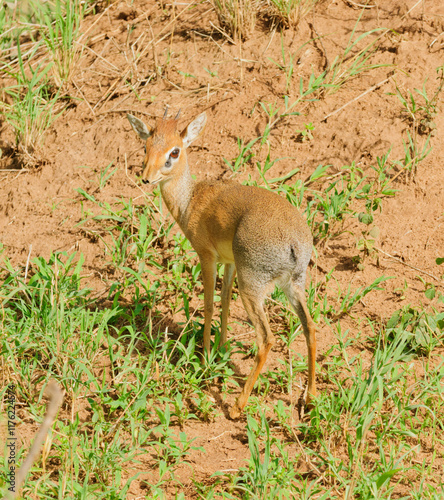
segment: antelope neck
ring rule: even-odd
[[[190,173],[187,161],[185,159],[183,170],[171,178],[161,182],[160,187],[162,196],[170,212],[183,230],[183,226],[186,222],[187,210],[192,197],[195,182]]]

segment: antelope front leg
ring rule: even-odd
[[[210,352],[210,347],[211,325],[214,307],[214,292],[216,279],[217,265],[215,258],[211,255],[199,255],[201,266],[202,276],[204,288],[204,350],[209,358]]]
[[[227,327],[229,311],[229,306],[231,298],[232,287],[235,275],[236,269],[234,264],[225,264],[224,274],[221,295],[222,312],[221,313],[221,330],[220,345],[224,345],[227,340]]]

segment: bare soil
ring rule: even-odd
[[[55,121],[39,151],[39,166],[22,170],[13,156],[4,155],[0,162],[0,240],[14,265],[25,266],[29,257],[48,256],[56,250],[83,252],[90,285],[99,292],[103,287],[104,248],[76,225],[82,217],[78,187],[111,204],[122,197],[145,204],[141,186],[134,182],[141,169],[143,146],[133,132],[125,116],[128,111],[147,120],[163,115],[166,104],[174,115],[180,108],[183,126],[205,109],[209,117],[205,133],[189,150],[190,167],[197,178],[229,178],[232,174],[222,159],[233,160],[238,154],[237,137],[249,142],[263,132],[267,119],[258,101],[274,103],[285,93],[285,74],[269,60],[281,61],[281,33],[268,22],[260,21],[252,37],[242,43],[233,44],[213,28],[218,19],[209,4],[161,4],[152,0],[116,1],[83,20],[82,55],[67,94],[72,97],[69,108]],[[362,11],[346,0],[325,0],[294,30],[282,31],[282,42],[287,54],[298,51],[289,96],[298,97],[299,79],[307,80],[312,72],[319,74],[345,51],[354,28],[355,36],[377,28],[386,28],[371,36],[379,39],[370,63],[382,66],[347,80],[338,92],[332,92],[297,108],[302,114],[283,120],[271,133],[272,158],[281,158],[266,175],[274,179],[297,167],[299,171],[289,182],[308,178],[319,164],[329,164],[329,177],[321,189],[325,189],[344,166],[357,165],[365,172],[392,147],[390,159],[404,159],[403,141],[411,124],[395,94],[395,84],[405,92],[425,86],[430,96],[437,87],[436,68],[444,63],[444,3],[440,0],[426,2],[377,0]],[[380,291],[370,293],[354,310],[356,317],[386,320],[404,304],[428,304],[421,279],[442,287],[442,268],[434,260],[444,256],[444,144],[442,140],[444,117],[440,98],[431,141],[433,149],[412,178],[401,172],[391,185],[399,191],[395,197],[385,198],[374,220],[380,231],[375,256],[367,258],[362,270],[355,265],[361,225],[351,217],[345,233],[317,246],[316,268],[312,268],[309,278],[319,284],[333,267],[340,290],[371,284],[379,275],[393,276]],[[223,401],[214,387],[215,404],[221,408],[215,423],[187,422],[183,430],[207,451],[192,454],[192,470],[185,465],[177,472],[183,482],[191,486],[193,478],[205,482],[214,472],[240,468],[249,456],[244,419],[232,422],[227,415],[231,401]],[[132,484],[129,499],[142,496],[155,473],[149,471],[149,462],[143,462],[134,469],[148,472]],[[328,325],[318,324],[318,361],[321,366],[324,354],[336,339]],[[247,319],[239,299],[232,307],[233,336],[246,331],[238,322]],[[101,191],[95,191],[100,172],[111,163],[119,169]],[[254,163],[248,163],[236,179],[259,178]],[[1,122],[1,149],[14,141],[6,123]],[[232,361],[245,376],[253,360],[239,357]],[[314,124],[313,139],[302,141],[299,131],[308,123]],[[266,370],[273,370],[281,353],[278,345],[267,363]],[[297,347],[306,356],[305,342],[298,336]],[[343,319],[348,328],[358,328],[354,319]],[[195,297],[193,304],[202,311],[202,302]],[[136,64],[132,53],[144,53]],[[319,391],[328,387],[319,380]],[[92,208],[83,200],[84,209]],[[360,329],[366,332],[363,320]]]

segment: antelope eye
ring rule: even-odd
[[[171,158],[176,159],[179,157],[180,151],[178,148],[175,148],[175,149],[171,151],[170,156]]]

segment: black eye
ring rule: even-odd
[[[170,156],[171,158],[176,159],[179,157],[180,151],[178,148],[175,148],[175,149],[171,151]]]

